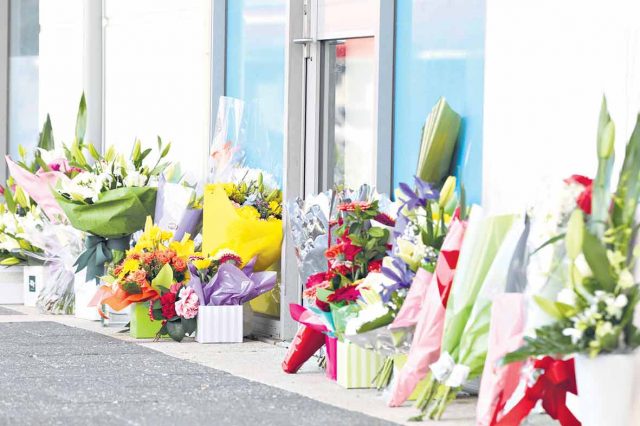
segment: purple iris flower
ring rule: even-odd
[[[439,191],[433,188],[429,183],[422,180],[416,176],[414,178],[416,188],[414,192],[406,183],[400,183],[399,186],[400,189],[407,199],[402,207],[406,207],[411,210],[421,206],[425,206],[428,200],[434,200],[439,198]]]
[[[411,285],[415,276],[415,273],[409,269],[407,264],[400,259],[394,257],[392,260],[392,264],[394,268],[382,267],[381,271],[383,275],[392,281],[392,283],[384,286],[381,296],[385,303],[389,301],[393,292],[401,288],[409,288]]]

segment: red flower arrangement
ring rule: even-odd
[[[341,287],[337,289],[331,294],[327,298],[328,303],[338,303],[342,302],[349,303],[354,302],[360,297],[360,292],[356,285],[350,285],[345,287]]]

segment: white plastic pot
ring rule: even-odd
[[[75,316],[78,318],[94,321],[98,321],[101,319],[97,309],[95,306],[91,307],[88,306],[95,294],[98,288],[95,281],[96,280],[86,281],[84,270],[75,274],[74,286],[75,298]]]
[[[633,421],[632,411],[635,388],[636,364],[636,357],[634,353],[628,354],[613,354],[603,355],[592,358],[582,355],[576,355],[575,360],[576,383],[578,392],[576,417],[580,420],[583,426],[601,426],[606,425],[627,426],[638,425]]]
[[[23,266],[12,266],[10,267],[0,267],[0,304],[24,304],[23,283]]]

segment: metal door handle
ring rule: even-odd
[[[296,44],[305,44],[315,41],[311,38],[300,38],[298,39],[293,39],[293,43]]]

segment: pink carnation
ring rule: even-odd
[[[196,317],[198,313],[199,305],[199,301],[197,295],[194,290],[190,287],[185,287],[179,291],[179,299],[175,303],[175,309],[177,315],[186,319],[191,319]]]

